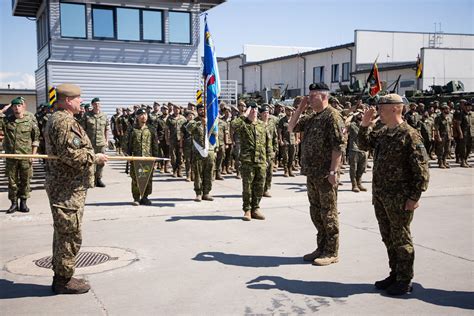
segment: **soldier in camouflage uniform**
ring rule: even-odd
[[[294,112],[294,108],[291,106],[285,106],[285,112],[286,116],[282,117],[279,121],[278,126],[278,134],[279,144],[281,149],[282,161],[284,169],[284,177],[294,177],[293,171],[293,167],[295,159],[296,150],[297,134],[288,132],[288,124]]]
[[[193,170],[192,166],[193,160],[193,139],[191,133],[187,129],[188,124],[192,123],[195,117],[195,113],[190,110],[185,111],[185,115],[187,122],[182,125],[181,132],[183,136],[183,153],[185,166],[186,180],[187,182],[191,182],[194,178],[192,175]]]
[[[347,148],[349,153],[350,177],[353,192],[367,191],[367,189],[362,185],[361,178],[366,169],[367,163],[367,152],[360,150],[357,144],[357,137],[362,117],[362,110],[357,110],[353,116],[349,127],[348,144]]]
[[[116,112],[110,119],[110,126],[112,133],[114,141],[114,145],[117,153],[120,155],[122,154],[120,143],[119,124],[119,119],[122,114],[122,109],[120,108],[116,108]]]
[[[147,112],[143,109],[138,109],[135,113],[136,118],[133,126],[129,127],[127,134],[126,149],[127,155],[131,156],[158,157],[158,143],[155,129],[146,123],[148,119]],[[137,171],[134,163],[131,164],[130,173],[132,178],[131,189],[134,201],[132,204],[136,206],[141,205],[150,205],[152,204],[148,197],[152,192],[152,188],[153,178],[152,173],[144,190],[143,197],[140,198],[140,193],[137,181]]]
[[[74,119],[73,115],[79,112],[81,102],[79,86],[63,84],[57,86],[58,110],[52,115],[45,128],[46,151],[48,155],[54,155],[59,158],[47,160],[45,188],[49,199],[54,225],[53,250],[53,257],[52,261],[54,274],[52,289],[56,294],[79,294],[88,292],[90,287],[84,280],[73,278],[76,257],[80,249],[82,241],[82,219],[87,189],[94,186],[94,164],[104,164],[107,160],[107,156],[100,153],[96,154],[88,137],[81,125]]]
[[[246,113],[247,105],[242,101],[240,101],[237,106],[238,112],[239,112],[237,116],[232,120],[230,124],[231,126],[231,137],[233,140],[233,152],[234,166],[236,173],[236,175],[237,179],[241,179],[241,172],[240,168],[241,162],[239,158],[240,156],[241,147],[241,143],[239,133],[236,133],[236,128],[235,124],[236,124],[238,118],[243,118],[245,111]]]
[[[219,122],[218,123],[218,142],[216,162],[216,180],[225,180],[222,176],[223,163],[225,158],[227,145],[226,143],[230,137],[230,125],[223,116],[222,118],[218,118]]]
[[[405,120],[406,120],[407,124],[416,129],[420,128],[419,127],[419,123],[421,119],[419,114],[417,111],[417,104],[415,103],[410,103],[409,106],[409,111],[406,112],[404,116]]]
[[[160,157],[165,158],[170,158],[169,153],[169,144],[167,141],[166,130],[167,130],[166,126],[166,122],[169,116],[168,113],[168,108],[164,104],[161,108],[161,116],[157,118],[157,135],[159,143],[159,151]],[[160,167],[160,171],[166,173],[168,172],[168,162],[166,161],[159,162]]]
[[[2,126],[4,137],[3,146],[6,154],[36,154],[39,144],[39,130],[35,117],[30,113],[26,111],[26,104],[22,96],[14,99],[10,103],[14,114],[4,118]],[[5,168],[8,181],[8,197],[11,202],[11,206],[7,211],[8,215],[18,210],[21,212],[30,212],[26,203],[30,193],[30,182],[32,175],[32,159],[6,159],[6,164]],[[20,200],[20,204],[18,208],[18,197]]]
[[[472,138],[471,129],[474,124],[474,118],[471,112],[471,103],[465,100],[460,100],[460,109],[456,111],[453,118],[454,120],[454,127],[457,131],[458,139],[459,154],[460,166],[466,168],[472,167],[467,162],[469,155],[471,151],[472,143]]]
[[[232,173],[231,168],[232,156],[233,144],[231,136],[231,111],[230,107],[226,106],[223,110],[223,116],[221,119],[226,122],[226,131],[224,134],[224,138],[225,152],[222,170],[222,174],[228,174],[230,175]]]
[[[275,151],[278,146],[278,136],[276,124],[275,120],[270,119],[269,108],[269,104],[264,104],[259,108],[261,122],[262,121],[266,127],[266,131],[271,141],[273,150],[271,152],[267,157],[267,163],[265,183],[263,197],[271,197],[271,192],[270,194],[272,180],[273,170],[274,165]]]
[[[423,114],[419,124],[420,129],[420,133],[423,139],[424,145],[429,156],[431,157],[430,152],[431,154],[434,135],[434,119],[430,116],[428,111],[425,111]]]
[[[339,227],[337,205],[338,169],[341,160],[342,150],[344,143],[343,135],[344,129],[344,123],[338,111],[329,105],[328,101],[329,95],[329,88],[323,82],[309,85],[310,92],[309,97],[304,97],[296,112],[290,121],[288,128],[289,132],[304,132],[301,161],[302,173],[307,176],[307,184],[311,218],[317,230],[317,249],[302,258],[306,261],[312,261],[314,265],[327,265],[338,262],[339,234]],[[314,112],[309,115],[299,118],[308,106],[308,101]]]
[[[173,177],[182,177],[181,173],[182,157],[182,139],[181,128],[184,123],[186,123],[186,119],[181,115],[181,108],[177,105],[173,105],[173,114],[169,116],[166,122],[167,131],[167,141],[169,144],[169,148],[171,157],[171,161],[173,170]]]
[[[243,199],[243,207],[244,215],[243,220],[248,221],[252,218],[262,220],[266,219],[260,211],[259,204],[264,192],[267,164],[267,158],[271,156],[272,152],[272,142],[263,123],[257,119],[257,104],[253,102],[249,102],[246,112],[234,121],[234,128],[240,139],[240,156],[242,180],[243,191],[242,195]]]
[[[212,190],[212,185],[215,163],[215,154],[216,146],[209,143],[208,155],[205,157],[202,156],[196,146],[197,145],[193,145],[193,161],[194,183],[194,188],[196,195],[195,201],[200,203],[201,200],[213,201],[210,191]],[[193,144],[196,143],[202,148],[204,148],[204,138],[205,132],[204,127],[205,113],[203,104],[198,104],[197,109],[198,117],[193,121],[190,122],[186,127],[187,131],[190,133],[193,140]],[[213,133],[217,140],[218,136],[214,130]]]
[[[436,154],[438,158],[438,162],[439,168],[445,169],[451,167],[447,161],[448,156],[450,151],[451,142],[453,138],[452,121],[449,108],[447,104],[443,103],[441,107],[441,113],[436,117],[434,122],[435,138],[437,149]]]
[[[387,249],[391,273],[386,279],[375,282],[376,288],[384,290],[391,295],[402,295],[412,291],[411,281],[413,277],[414,251],[413,243],[410,231],[410,224],[422,193],[426,190],[429,183],[428,156],[418,131],[402,120],[403,100],[398,94],[388,94],[380,98],[378,108],[380,119],[385,126],[379,130],[371,132],[370,128],[375,116],[375,108],[370,108],[365,112],[358,135],[358,147],[364,150],[374,149],[373,184],[373,203],[382,239]]]
[[[95,153],[105,153],[106,148],[107,144],[109,124],[106,113],[102,112],[100,106],[100,98],[94,98],[91,102],[93,110],[87,113],[84,119],[84,128],[93,146]],[[106,187],[102,180],[102,175],[103,165],[96,165],[95,178],[95,185],[98,187]]]

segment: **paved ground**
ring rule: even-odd
[[[232,177],[214,183],[215,202],[194,203],[192,184],[163,175],[155,175],[151,207],[131,207],[130,179],[123,173],[123,163],[113,162],[105,170],[106,188],[89,190],[83,226],[84,247],[106,247],[123,249],[137,257],[129,265],[99,273],[84,274],[92,286],[92,292],[76,296],[54,296],[50,289],[51,277],[11,273],[7,263],[24,259],[30,266],[33,258],[39,259],[51,250],[52,221],[45,192],[42,188],[40,165],[37,163],[29,214],[0,214],[0,308],[2,315],[34,314],[109,315],[194,314],[205,315],[283,314],[403,314],[473,315],[474,304],[473,251],[473,169],[454,168],[449,170],[431,169],[430,189],[422,197],[421,206],[416,212],[412,228],[416,249],[414,293],[402,298],[389,298],[374,289],[373,282],[386,276],[388,269],[387,260],[371,204],[371,193],[351,193],[347,172],[343,177],[339,198],[341,240],[340,263],[326,267],[316,267],[302,261],[301,256],[315,248],[315,231],[309,218],[304,176],[284,178],[279,171],[273,182],[273,198],[264,198],[262,205],[267,221],[241,222],[241,182]],[[9,207],[5,178],[0,178],[0,211]],[[370,170],[364,177],[369,187],[371,175]],[[3,175],[4,163],[0,161],[0,171]]]

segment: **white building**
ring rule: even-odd
[[[314,50],[278,57],[249,62],[244,54],[237,55],[219,59],[219,68],[223,79],[237,80],[240,88],[239,93],[250,93],[277,88],[282,91],[288,89],[290,96],[306,94],[309,84],[313,82],[325,82],[333,92],[341,86],[348,86],[358,80],[364,83],[376,58],[381,78],[385,86],[390,86],[401,94],[408,90],[420,89],[427,90],[432,85],[446,85],[449,81],[456,80],[463,82],[465,91],[474,91],[474,73],[473,69],[474,53],[474,34],[468,34],[398,32],[363,30],[354,30],[354,42],[332,47]],[[419,55],[423,66],[423,75],[421,79],[416,79],[416,62]],[[399,77],[398,86],[394,87]]]
[[[83,91],[83,99],[88,102],[95,97],[100,97],[104,111],[110,113],[114,112],[114,108],[142,103],[150,104],[154,101],[184,104],[195,99],[195,93],[199,86],[201,71],[201,56],[198,48],[200,40],[200,14],[226,1],[224,0],[210,0],[166,1],[148,0],[127,1],[115,0],[72,0],[68,1],[52,0],[12,0],[13,15],[36,18],[37,24],[38,68],[35,73],[36,77],[37,103],[46,102],[48,88],[66,82],[74,83],[80,85]]]

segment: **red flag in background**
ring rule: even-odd
[[[376,61],[375,61],[370,73],[367,79],[367,83],[369,87],[369,94],[371,97],[375,96],[378,92],[382,90],[382,85],[380,79],[378,68]]]

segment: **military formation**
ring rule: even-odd
[[[472,147],[474,121],[471,111],[472,100],[462,100],[458,103],[405,104],[399,95],[389,93],[370,105],[360,102],[343,104],[330,95],[328,86],[323,83],[309,85],[309,95],[295,98],[291,103],[260,104],[240,101],[235,106],[220,102],[218,119],[209,136],[213,141],[206,140],[206,110],[203,105],[190,103],[184,107],[170,102],[161,104],[155,101],[152,106],[136,105],[131,108],[117,108],[110,121],[101,109],[101,102],[98,97],[85,104],[80,97],[80,87],[67,84],[58,86],[58,103],[54,110],[43,104],[35,115],[27,112],[25,100],[19,96],[1,110],[0,128],[5,153],[20,154],[46,153],[60,158],[45,162],[47,192],[54,221],[53,256],[53,290],[57,293],[85,293],[91,287],[83,280],[73,278],[75,258],[81,245],[81,224],[87,188],[104,187],[102,168],[108,158],[105,154],[107,147],[114,148],[119,155],[161,157],[152,168],[158,172],[194,182],[195,202],[214,201],[211,193],[214,181],[224,181],[232,176],[242,180],[242,221],[265,220],[260,204],[262,197],[271,198],[272,175],[281,169],[284,177],[294,177],[298,171],[306,177],[310,216],[316,230],[315,249],[302,258],[319,267],[337,263],[339,259],[339,226],[337,200],[340,175],[349,168],[352,190],[356,193],[368,191],[361,182],[367,168],[373,168],[373,203],[383,241],[387,249],[390,272],[388,278],[376,282],[375,286],[391,295],[402,295],[412,290],[414,252],[410,229],[414,211],[418,207],[421,194],[427,189],[429,180],[429,160],[436,160],[440,169],[452,168],[446,160],[455,158],[460,167],[470,168],[468,160]],[[12,204],[6,213],[28,212],[29,183],[32,175],[31,160],[7,159],[8,197]],[[132,205],[151,205],[152,177],[148,178],[142,191],[136,181],[143,170],[127,163],[125,172],[131,175]],[[368,158],[373,158],[373,166],[368,165]],[[107,139],[111,133],[114,141]]]

